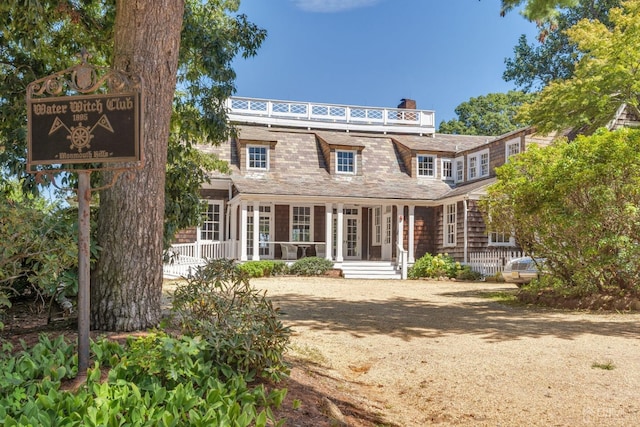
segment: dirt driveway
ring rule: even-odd
[[[380,281],[304,278],[252,279],[253,286],[264,290],[283,311],[285,323],[294,329],[292,345],[294,355],[321,365],[328,374],[342,382],[341,391],[350,394],[391,425],[406,426],[447,425],[502,426],[640,426],[640,314],[593,314],[512,307],[500,304],[481,295],[515,288],[506,284],[418,281]]]

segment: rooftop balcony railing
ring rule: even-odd
[[[351,131],[366,131],[388,133],[402,133],[426,135],[435,134],[435,113],[429,110],[397,109],[299,102],[236,97],[232,97],[227,100],[228,117],[232,122],[245,123],[255,123],[309,128],[332,129]]]

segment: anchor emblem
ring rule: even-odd
[[[61,128],[63,128],[70,134],[65,137],[71,141],[70,149],[76,148],[80,154],[83,149],[87,149],[90,148],[90,143],[94,136],[93,131],[99,126],[113,133],[115,133],[106,115],[102,115],[96,123],[91,127],[82,125],[80,121],[77,126],[73,126],[70,128],[65,125],[59,117],[56,117],[48,134],[51,135]]]

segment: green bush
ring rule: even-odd
[[[410,279],[425,278],[439,278],[444,277],[451,278],[455,278],[464,271],[463,267],[450,256],[447,254],[437,254],[435,257],[427,253],[416,261],[413,266],[408,269],[408,276]]]
[[[289,341],[290,331],[278,318],[278,311],[265,296],[266,292],[257,290],[250,286],[247,274],[235,267],[231,260],[212,260],[185,278],[184,282],[178,285],[174,293],[172,311],[174,320],[186,334],[193,336],[201,336],[206,343],[209,357],[227,373],[238,372],[248,375],[266,376],[276,380],[288,373],[288,367],[283,358]]]
[[[196,338],[174,338],[162,333],[128,340],[127,347],[105,340],[92,343],[91,348],[94,353],[95,367],[89,370],[86,383],[75,391],[61,390],[61,379],[73,377],[77,367],[77,359],[73,357],[74,347],[60,338],[53,342],[43,336],[35,347],[14,354],[7,345],[0,354],[0,424],[7,426],[75,426],[79,425],[108,426],[115,425],[156,426],[206,426],[217,425],[250,426],[283,425],[273,415],[272,409],[280,406],[286,394],[286,390],[273,390],[269,392],[262,385],[250,387],[243,376],[221,377],[215,365],[209,360],[206,342]],[[100,364],[112,366],[106,381],[101,380]]]
[[[285,274],[288,270],[286,263],[281,261],[260,260],[262,261],[249,261],[238,265],[239,269],[250,277],[257,278]]]
[[[306,257],[297,261],[289,267],[289,273],[291,274],[305,276],[317,276],[325,274],[328,271],[333,268],[333,262],[324,258],[314,257]]]

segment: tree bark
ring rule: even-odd
[[[145,162],[143,169],[128,176],[121,176],[111,188],[101,191],[98,219],[98,244],[102,249],[92,276],[91,297],[91,321],[93,329],[116,331],[131,331],[157,326],[161,316],[163,229],[165,176],[169,128],[178,64],[178,55],[185,0],[117,0],[114,39],[114,57],[112,66],[120,70],[139,74],[143,77],[144,103],[143,129],[144,133],[143,147]],[[105,183],[111,182],[112,173],[105,173],[103,179]]]

